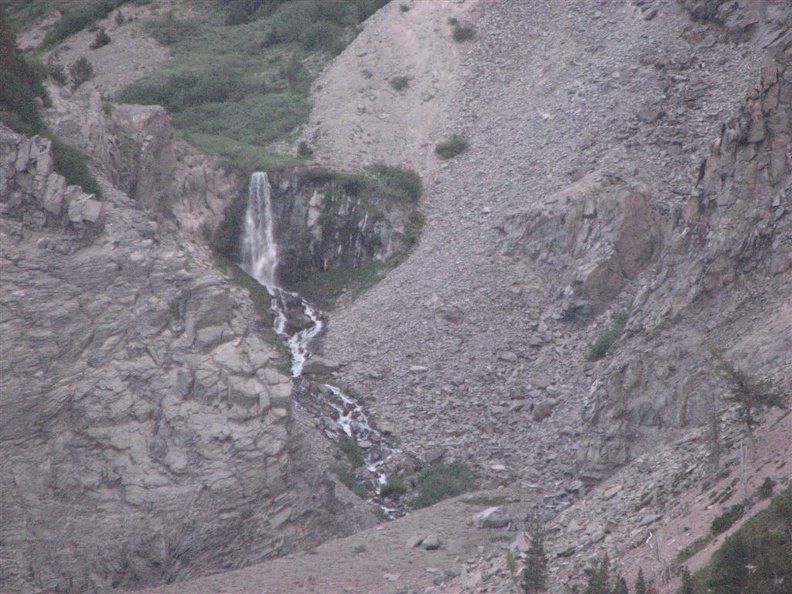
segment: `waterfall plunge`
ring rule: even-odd
[[[249,196],[245,219],[245,230],[243,239],[242,268],[260,284],[264,286],[273,298],[272,311],[275,316],[274,328],[278,335],[284,339],[292,357],[292,374],[294,378],[301,375],[304,363],[310,357],[309,344],[320,333],[324,326],[321,313],[298,295],[285,290],[277,285],[276,274],[278,263],[278,247],[274,237],[274,221],[271,202],[271,189],[266,172],[256,172],[251,175],[249,186]],[[310,321],[308,325],[292,335],[288,329],[289,302],[299,303],[304,317]]]
[[[266,173],[262,172],[256,172],[251,175],[249,186],[249,196],[245,219],[245,232],[243,242],[243,269],[260,283],[269,289],[276,287],[276,270],[278,262],[277,245],[274,238],[274,224],[271,203],[271,189]]]

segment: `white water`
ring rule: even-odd
[[[271,189],[266,172],[256,172],[251,175],[249,186],[249,197],[245,217],[245,230],[242,249],[242,267],[246,272],[267,289],[273,298],[272,309],[275,316],[274,330],[284,339],[292,357],[292,377],[301,376],[303,366],[310,354],[308,345],[322,330],[324,325],[319,312],[296,294],[285,290],[277,285],[278,248],[274,232],[274,220],[271,201]],[[306,328],[290,335],[287,331],[286,301],[290,299],[301,302],[304,313],[311,322]]]
[[[291,354],[292,362],[291,372],[294,378],[300,377],[305,363],[310,356],[310,343],[324,328],[322,313],[296,294],[277,286],[278,248],[275,237],[271,198],[271,189],[266,173],[256,172],[251,175],[249,190],[249,199],[245,217],[245,232],[243,240],[242,269],[267,289],[272,297],[272,311],[274,315],[274,330],[285,342]],[[383,435],[371,425],[361,404],[334,386],[324,383],[325,395],[319,397],[335,414],[335,432],[331,437],[338,439],[342,434],[352,438],[357,442],[372,441],[384,445]],[[311,322],[302,329],[290,335],[288,313],[290,304],[298,303],[303,313]],[[366,468],[375,476],[378,485],[383,485],[387,478],[380,468],[384,464],[384,459],[374,460],[371,455],[366,455]],[[395,510],[381,506],[390,517]],[[400,451],[388,448],[390,455]]]

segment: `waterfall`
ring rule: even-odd
[[[276,270],[278,262],[277,246],[274,236],[274,225],[271,202],[271,189],[266,172],[256,172],[251,175],[249,186],[249,196],[245,219],[245,230],[243,242],[242,267],[247,272],[261,284],[270,289],[276,287]]]
[[[256,172],[251,175],[242,246],[242,269],[266,289],[272,298],[271,307],[275,331],[284,341],[291,354],[291,369],[293,378],[301,378],[304,363],[311,357],[310,343],[324,328],[324,314],[306,301],[299,294],[285,290],[277,285],[278,248],[274,236],[274,224],[271,201],[271,189],[266,173]],[[315,413],[317,419],[330,417],[335,419],[334,427],[326,432],[329,438],[336,440],[343,436],[349,437],[368,448],[365,455],[366,465],[376,485],[375,492],[378,496],[387,479],[384,470],[385,463],[401,451],[388,445],[387,441],[368,418],[362,404],[331,384],[324,384],[319,387],[312,405],[318,407]],[[399,510],[385,506],[380,500],[378,504],[388,517],[393,517]]]

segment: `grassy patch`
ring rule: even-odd
[[[316,303],[323,308],[329,308],[341,295],[346,294],[356,296],[366,291],[382,279],[391,265],[384,262],[370,262],[360,267],[344,266],[331,270],[315,272],[307,279],[295,284],[294,289],[310,301]]]
[[[446,140],[436,145],[435,152],[439,157],[446,160],[454,157],[469,149],[469,142],[464,135],[455,134]]]
[[[419,473],[417,477],[418,492],[410,503],[413,508],[418,509],[427,507],[449,498],[474,490],[478,487],[478,479],[473,470],[466,463],[457,461],[449,463],[439,463],[431,465]]]
[[[374,175],[376,184],[375,191],[388,198],[399,201],[416,202],[422,194],[422,181],[419,175],[413,170],[401,167],[387,165],[381,162],[371,166],[367,169]]]
[[[48,31],[43,40],[45,47],[51,47],[71,36],[91,26],[100,20],[105,18],[115,9],[129,2],[129,0],[82,0],[64,9],[62,18]],[[149,3],[140,0],[135,0],[136,5]]]
[[[361,22],[384,4],[387,0],[301,0],[297,3],[278,0],[236,0],[199,3],[190,18],[181,18],[175,10],[143,23],[144,29],[162,44],[170,48],[172,58],[165,64],[120,91],[114,99],[121,102],[163,105],[172,116],[174,125],[184,138],[204,151],[220,155],[232,164],[241,163],[241,169],[261,169],[267,146],[276,141],[291,141],[299,127],[306,122],[310,111],[310,84],[329,60],[353,39]]]
[[[630,314],[630,309],[628,308],[615,315],[609,328],[598,337],[595,342],[589,345],[589,350],[586,359],[589,361],[596,361],[602,359],[608,352],[613,345],[622,335],[626,327]]]
[[[695,540],[691,544],[679,551],[677,558],[677,565],[680,565],[694,556],[703,549],[714,539],[710,533]]]

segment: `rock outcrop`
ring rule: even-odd
[[[781,382],[792,372],[788,361],[792,307],[788,299],[792,266],[792,128],[792,39],[787,34],[775,36],[777,43],[770,48],[777,61],[763,70],[739,113],[724,124],[701,168],[690,198],[666,218],[666,248],[654,274],[647,277],[636,290],[632,320],[628,326],[629,348],[615,357],[592,386],[584,417],[602,433],[582,454],[585,466],[595,475],[629,459],[629,452],[658,442],[667,428],[684,428],[704,421],[718,406],[718,388],[706,363],[708,344],[730,351],[739,366],[760,377]],[[792,12],[786,12],[786,34],[791,30]],[[753,33],[763,39],[762,30]]]
[[[278,247],[278,283],[288,287],[305,280],[314,273],[344,268],[348,270],[359,268],[371,262],[384,262],[396,255],[406,253],[415,242],[423,220],[415,201],[393,196],[377,188],[375,179],[372,175],[343,174],[321,169],[307,170],[287,167],[270,173],[273,217],[276,222],[274,232]],[[211,233],[211,242],[217,251],[232,260],[239,261],[245,210],[248,197],[246,190],[240,192],[232,203],[225,209],[222,221]]]
[[[313,463],[292,415],[290,378],[279,371],[280,356],[264,338],[268,328],[258,317],[246,293],[210,266],[208,250],[162,230],[137,202],[102,180],[103,199],[84,193],[54,172],[50,141],[40,138],[26,139],[0,127],[0,236],[2,276],[2,352],[0,356],[0,392],[3,422],[0,431],[0,498],[1,536],[0,579],[6,588],[54,592],[97,591],[120,586],[145,586],[248,563],[306,546],[355,525],[353,518],[347,527],[332,484]]]

